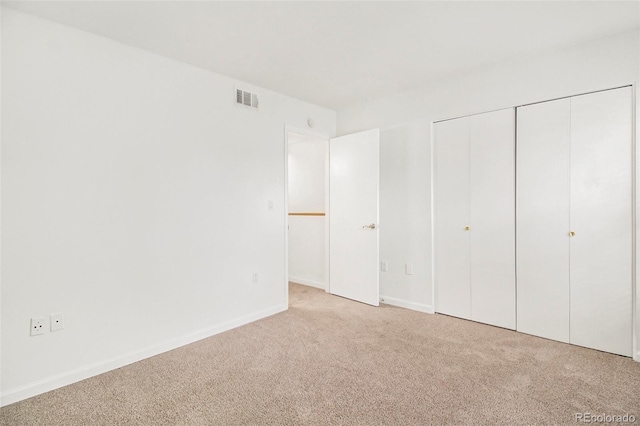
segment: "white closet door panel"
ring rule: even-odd
[[[571,98],[571,229],[576,234],[571,239],[571,343],[628,356],[632,355],[632,136],[632,105],[631,88],[622,88]]]
[[[435,269],[436,291],[436,311],[442,313],[468,319],[471,315],[470,298],[469,253],[469,233],[465,229],[469,220],[469,168],[468,119],[457,119],[438,123],[434,125],[435,135],[434,153],[435,165]]]
[[[569,306],[569,194],[570,174],[569,170],[570,148],[570,99],[564,99],[517,108],[517,204],[516,208],[517,226],[517,330],[523,332],[569,343]]]
[[[470,192],[470,232],[471,320],[512,329],[516,326],[515,273],[515,205],[514,144],[515,133],[514,110],[508,109],[478,115],[470,117]]]

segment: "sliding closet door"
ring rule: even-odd
[[[507,109],[469,117],[470,175],[470,227],[469,236],[470,240],[471,320],[512,329],[516,326],[515,297],[515,188],[514,159],[515,118],[513,109]]]
[[[628,356],[632,355],[632,135],[632,103],[631,88],[622,88],[571,98],[571,229],[575,234],[571,239],[570,289],[571,293],[571,343]]]
[[[435,136],[434,147],[434,177],[435,225],[434,229],[435,251],[436,308],[437,312],[467,319],[471,319],[469,233],[465,228],[469,223],[469,120],[459,119],[437,123],[434,127]]]
[[[569,199],[570,177],[570,98],[517,108],[517,327],[518,331],[569,343],[570,335],[569,321],[570,317],[569,268],[569,234],[570,226]]]

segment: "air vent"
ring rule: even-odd
[[[236,89],[236,104],[243,105],[249,107],[255,108],[257,109],[259,105],[258,98],[258,94],[252,93],[238,89]]]

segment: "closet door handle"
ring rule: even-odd
[[[466,231],[470,231],[470,226],[467,226],[463,229]]]
[[[575,232],[574,231],[570,231],[569,234],[570,237],[574,237],[575,236]]]

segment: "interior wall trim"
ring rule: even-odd
[[[381,303],[394,306],[408,309],[416,311],[425,313],[434,314],[435,312],[433,306],[404,300],[381,295],[380,300]]]

